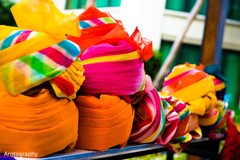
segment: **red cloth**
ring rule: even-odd
[[[232,120],[228,114],[227,117],[227,128],[225,142],[224,146],[218,158],[220,160],[239,160],[240,158],[240,134],[237,129],[235,125],[234,126],[233,118]]]

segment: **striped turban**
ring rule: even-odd
[[[117,146],[123,147],[126,145],[130,135],[132,127],[134,115],[134,109],[130,104],[116,96],[102,94],[98,97],[92,96],[77,96],[74,100],[79,111],[78,138],[77,145],[76,143],[76,148],[80,149],[97,150],[101,151],[106,150],[112,147]]]
[[[80,54],[80,47],[68,40],[66,40],[65,34],[72,34],[80,37],[80,31],[77,24],[77,18],[72,15],[65,15],[58,11],[51,0],[42,1],[38,0],[37,1],[23,0],[18,3],[11,8],[12,13],[17,23],[18,27],[0,26],[0,74],[1,80],[5,87],[12,95],[16,95],[53,78],[59,75],[71,65]]]
[[[202,116],[206,114],[211,112],[212,113],[207,116],[207,114],[206,117],[210,116],[212,119],[211,121],[203,121],[204,125],[210,125],[215,123],[217,119],[218,113],[214,108],[216,104],[216,96],[214,92],[214,84],[211,77],[206,73],[187,64],[182,64],[184,65],[179,65],[174,67],[170,73],[167,76],[164,81],[162,92],[164,92],[177,98],[188,104],[190,108],[190,110],[192,114],[196,114],[200,116]],[[202,125],[201,121],[199,121],[199,124]]]
[[[147,143],[154,142],[157,137],[164,131],[165,123],[165,117],[163,107],[158,93],[154,88],[150,77],[146,75],[146,81],[144,93],[143,98],[134,106],[135,110],[135,116],[134,120],[133,127],[130,138],[130,142]]]
[[[84,72],[85,79],[79,91],[84,94],[89,94],[93,95],[100,94],[109,94],[122,96],[127,95],[131,95],[139,91],[143,90],[144,86],[145,80],[144,64],[140,56],[138,51],[137,51],[127,42],[121,39],[118,44],[112,45],[113,44],[104,43],[96,45],[90,47],[85,51],[81,57],[81,60],[85,71]]]
[[[20,94],[16,96],[12,96],[7,92],[2,84],[0,84],[0,95],[1,97],[0,102],[0,153],[12,152],[16,152],[23,153],[32,152],[37,153],[36,157],[43,157],[48,155],[62,150],[66,148],[73,148],[76,143],[78,135],[78,111],[73,101],[70,101],[66,99],[58,99],[56,98],[45,89],[42,89],[39,94],[31,97]],[[35,155],[33,155],[35,159]]]

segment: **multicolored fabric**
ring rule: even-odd
[[[154,88],[150,77],[146,75],[145,93],[143,97],[140,102],[138,102],[135,107],[134,105],[135,111],[135,116],[133,124],[133,127],[129,141],[132,142],[145,143],[149,143],[155,141],[156,138],[163,132],[165,125],[165,117],[163,108],[160,97],[159,97],[158,93]]]
[[[78,108],[79,112],[78,136],[78,140],[75,148],[82,149],[97,150],[101,151],[106,150],[112,147],[117,146],[124,147],[127,143],[131,132],[134,116],[134,109],[130,104],[116,96],[102,94],[98,97],[92,96],[77,96],[75,100],[74,100]]]
[[[79,15],[79,24],[81,29],[82,27],[82,33],[81,37],[68,36],[68,39],[78,44],[81,48],[83,52],[81,53],[85,52],[88,47],[98,44],[104,43],[108,43],[113,45],[117,43],[118,43],[119,40],[124,40],[131,44],[134,48],[134,49],[138,51],[142,59],[145,61],[149,60],[153,55],[152,41],[146,38],[142,37],[141,33],[137,27],[134,31],[130,36],[122,24],[121,21],[117,20],[114,18],[109,14],[101,11],[94,7],[89,7],[89,8],[85,10],[82,14]]]
[[[85,76],[83,75],[84,71],[84,69],[79,59],[77,58],[71,65],[71,66],[66,69],[63,73],[56,77],[51,80],[50,83],[57,97],[66,97],[70,99],[72,99],[76,98],[76,94],[80,88],[80,87],[85,79]]]
[[[139,91],[144,89],[145,80],[144,65],[138,52],[126,41],[120,40],[118,44],[113,45],[106,43],[101,44],[93,46],[88,48],[80,58],[82,62],[84,69],[84,74],[86,78],[79,90],[81,94],[89,94],[93,95],[100,94],[109,94],[122,96],[127,95],[131,95]]]
[[[122,30],[124,30],[120,22],[107,13],[101,11],[95,7],[92,6],[88,8],[83,12],[78,17],[79,22],[78,23],[82,33],[80,37],[78,36],[74,36],[68,35],[67,38],[68,39],[74,42],[79,45],[82,50],[82,53],[89,47],[94,45],[98,43],[102,38],[116,27],[116,26],[121,27]]]
[[[20,94],[16,96],[12,96],[5,90],[4,86],[0,82],[0,96],[4,98],[0,98],[0,153],[9,153],[13,152],[18,153],[31,153],[33,152],[37,154],[25,155],[26,156],[31,156],[27,158],[43,157],[48,155],[62,150],[66,148],[73,148],[76,143],[78,135],[78,111],[73,101],[70,101],[66,99],[58,99],[54,96],[47,90],[43,89],[37,94],[32,97]]]
[[[68,40],[64,40],[55,44],[49,45],[56,42],[54,39],[44,33],[28,30],[20,30],[16,28],[5,37],[0,37],[0,47],[1,49],[0,54],[0,58],[7,54],[5,53],[10,53],[4,58],[0,61],[0,76],[2,82],[6,88],[12,95],[16,95],[38,85],[55,77],[62,73],[67,68],[71,65],[78,56],[80,52],[80,48],[75,44]],[[9,30],[7,26],[1,26],[0,31],[4,32]],[[37,46],[41,39],[47,41],[43,44]],[[20,49],[13,52],[9,51],[13,49]],[[31,46],[36,45],[35,48]]]
[[[85,29],[93,27],[102,25],[106,24],[117,23],[112,17],[102,17],[100,18],[96,18],[88,20],[81,20],[79,21],[79,25],[81,29]]]
[[[167,101],[168,100],[163,100],[164,98],[162,99],[162,103],[164,110],[165,117],[166,119],[166,123],[165,128],[161,135],[159,135],[155,141],[157,143],[163,145],[165,145],[170,142],[173,137],[175,134],[177,130],[178,122],[179,124],[180,119],[178,114],[173,108]],[[161,97],[162,97],[161,93],[160,96]]]
[[[28,0],[22,0],[11,8],[12,13],[19,28],[0,25],[0,76],[1,81],[9,92],[13,95],[16,95],[36,86],[57,76],[60,74],[70,66],[80,54],[80,47],[68,40],[66,40],[66,34],[77,36],[81,34],[78,24],[77,16],[73,14],[69,15],[65,15],[59,11],[51,0],[47,0],[43,1],[39,0],[34,1]]]
[[[162,99],[167,101],[175,112],[178,114],[179,118],[179,122],[178,122],[176,131],[171,139],[171,141],[165,146],[171,146],[170,148],[175,150],[172,151],[179,152],[183,150],[183,149],[187,147],[188,143],[192,140],[192,135],[187,132],[189,124],[190,116],[190,111],[189,107],[185,103],[180,100],[179,100],[172,96],[164,96],[162,95],[161,97]],[[179,143],[179,145],[176,144]]]

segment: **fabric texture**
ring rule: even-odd
[[[85,79],[79,91],[82,94],[88,94],[92,95],[103,94],[109,94],[121,96],[127,95],[131,95],[135,93],[144,89],[145,77],[144,64],[138,52],[127,42],[121,39],[118,44],[113,45],[106,43],[104,43],[89,47],[80,58],[82,62],[85,71],[84,72]]]
[[[81,63],[79,59],[76,59],[71,65],[71,66],[66,69],[63,73],[56,77],[51,80],[50,83],[53,88],[55,92],[57,97],[66,97],[70,99],[72,99],[76,98],[76,94],[80,88],[84,80],[85,80],[84,71],[83,65]]]
[[[154,88],[151,79],[147,74],[146,77],[146,81],[144,93],[143,98],[134,106],[135,110],[135,114],[133,126],[129,142],[147,143],[154,142],[157,137],[164,131],[165,125],[165,117],[163,107],[158,93]]]
[[[66,148],[73,148],[76,143],[78,135],[78,111],[73,101],[70,101],[66,99],[57,99],[45,89],[42,89],[41,92],[33,97],[31,97],[20,94],[16,96],[12,96],[7,92],[2,84],[0,84],[0,96],[5,98],[1,98],[0,103],[0,146],[0,153],[11,152],[33,152],[37,153],[37,157],[43,157],[48,155],[62,150]]]
[[[75,148],[82,149],[95,150],[102,151],[106,150],[112,147],[117,146],[123,147],[126,145],[130,135],[132,127],[134,115],[134,109],[130,104],[116,96],[102,94],[98,97],[92,96],[77,96],[75,100],[74,100],[78,109],[79,113],[78,136],[78,140]]]

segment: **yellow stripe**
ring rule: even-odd
[[[162,126],[162,124],[160,124],[155,132],[151,134],[152,135],[146,138],[146,139],[141,142],[142,143],[149,143],[153,141],[159,136],[160,130]]]
[[[97,63],[106,62],[111,62],[118,61],[131,60],[135,59],[140,58],[140,56],[138,52],[139,51],[136,51],[126,54],[117,55],[109,56],[98,57],[92,58],[85,60],[82,61],[83,66],[84,65]]]
[[[0,51],[0,65],[2,65],[10,62],[32,53],[48,47],[59,42],[63,40],[64,39],[55,39],[50,36],[46,34],[43,34],[43,35],[35,37],[17,44]]]
[[[9,35],[10,35],[11,32],[21,30],[16,27],[12,27],[3,25],[0,25],[0,41],[1,41],[7,37]]]
[[[213,91],[214,91],[214,85],[212,80],[210,76],[208,77],[203,79],[193,84],[178,91],[172,94],[172,96],[177,97],[175,98],[181,99],[184,103],[189,102],[195,99],[201,98],[202,96],[207,94],[208,92]]]

